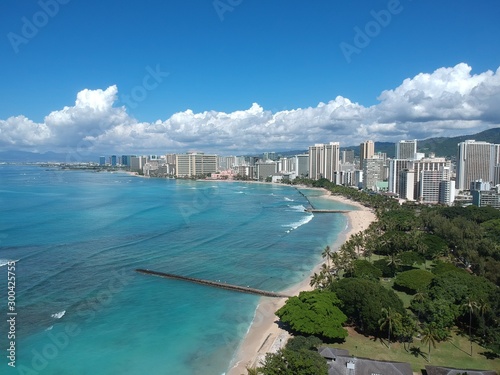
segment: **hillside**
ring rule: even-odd
[[[500,128],[492,128],[476,134],[458,136],[454,137],[439,137],[422,140],[418,140],[417,148],[419,152],[425,153],[426,155],[432,152],[437,156],[444,157],[455,158],[457,153],[457,143],[472,139],[478,141],[484,141],[492,143],[500,144]],[[375,142],[375,151],[385,153],[391,158],[395,156],[395,143],[387,142]],[[342,147],[341,150],[346,150],[351,149],[355,151],[355,155],[359,157],[359,145],[357,146]]]

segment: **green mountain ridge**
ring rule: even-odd
[[[456,158],[457,152],[457,147],[458,143],[468,140],[484,141],[496,144],[500,144],[500,127],[486,130],[475,134],[450,137],[440,137],[430,138],[422,140],[418,140],[417,145],[417,151],[426,154],[433,153],[438,157]],[[389,142],[375,142],[375,152],[379,152],[386,153],[388,157],[395,158],[395,143]],[[348,147],[341,147],[341,150],[346,150],[350,149],[355,151],[355,155],[359,157],[359,146],[350,146]]]

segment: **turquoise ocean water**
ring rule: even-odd
[[[310,203],[293,187],[264,184],[201,182],[137,178],[121,173],[99,173],[50,169],[34,166],[0,165],[0,347],[3,353],[0,359],[0,374],[101,375],[169,375],[220,375],[226,371],[253,318],[260,297],[134,273],[135,268],[144,268],[275,291],[283,290],[305,278],[320,258],[321,249],[333,242],[346,225],[346,218],[340,214],[312,214],[303,211]],[[9,367],[7,355],[9,346],[7,317],[7,262],[16,259],[16,368]],[[343,208],[347,206],[322,200],[316,190],[302,190],[318,208]]]

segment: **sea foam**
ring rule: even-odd
[[[306,216],[299,221],[292,223],[283,225],[281,226],[290,228],[287,232],[287,233],[292,230],[299,228],[299,227],[308,223],[313,219],[314,215],[312,214]]]
[[[290,211],[299,212],[305,212],[306,210],[306,208],[302,205],[289,205]]]
[[[58,312],[56,313],[51,315],[52,318],[59,319],[63,317],[65,315],[66,311],[64,310],[60,312]]]

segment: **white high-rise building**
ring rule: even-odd
[[[400,176],[401,172],[409,168],[410,160],[404,159],[391,159],[389,163],[388,191],[392,193],[400,194]]]
[[[301,154],[295,156],[296,161],[295,162],[296,168],[296,172],[297,176],[302,177],[310,176],[309,175],[309,155],[307,154]]]
[[[385,170],[385,162],[383,158],[378,155],[373,155],[372,157],[363,160],[363,188],[373,190],[377,190],[377,183],[384,180]]]
[[[375,153],[375,148],[374,143],[372,140],[368,140],[360,144],[360,170],[364,169],[363,168],[364,162],[365,159],[372,158],[373,157]]]
[[[217,171],[218,158],[217,155],[212,155],[201,153],[191,153],[187,154],[176,154],[176,177],[191,177],[199,175],[205,175],[218,172]]]
[[[400,198],[405,199],[411,201],[415,200],[414,188],[415,184],[415,175],[414,170],[409,169],[405,169],[399,172],[399,192],[398,194]]]
[[[443,168],[451,169],[451,162],[446,160],[445,158],[437,158],[425,158],[417,160],[403,159],[394,159],[390,161],[389,178],[389,191],[397,194],[404,199],[417,200],[421,195],[420,184],[422,173],[422,171],[439,171]],[[401,183],[402,173],[406,174],[413,173],[413,178],[405,177],[405,186],[401,188]],[[413,184],[413,193],[411,194],[407,191],[410,188],[409,181]]]
[[[422,170],[420,174],[419,200],[424,203],[435,204],[440,203],[450,205],[451,203],[451,185],[450,181],[451,173],[451,166],[444,166],[437,170]]]
[[[339,171],[340,159],[340,146],[339,142],[331,142],[328,144],[318,144],[309,147],[309,174],[311,179],[317,180],[324,177],[330,181],[334,180],[335,171]]]
[[[474,140],[467,140],[458,144],[458,149],[456,179],[456,188],[460,190],[469,190],[470,182],[480,180],[491,182],[495,181],[495,166],[498,165],[498,155],[497,157],[498,146],[487,142],[477,142]]]
[[[415,155],[417,152],[417,141],[416,139],[414,140],[402,140],[397,143],[396,144],[396,159],[414,159]]]

